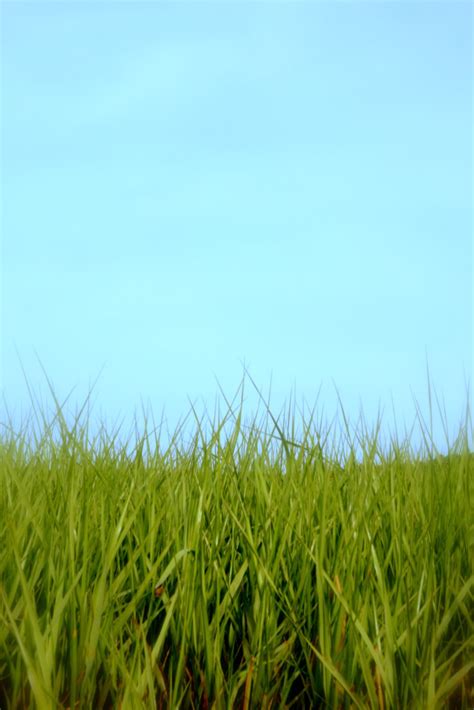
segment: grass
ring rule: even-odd
[[[473,455],[467,446],[470,418],[445,456],[439,454],[423,428],[430,454],[423,457],[394,441],[385,453],[378,442],[379,426],[353,434],[347,421],[338,441],[311,418],[295,442],[295,419],[280,423],[268,408],[265,426],[243,423],[243,386],[239,409],[229,402],[226,414],[205,433],[203,421],[196,418],[195,434],[187,445],[179,428],[165,450],[151,444],[151,433],[140,435],[131,449],[103,430],[94,438],[79,417],[69,426],[58,401],[51,421],[37,411],[37,428],[25,426],[17,433],[4,423],[0,446],[0,708],[12,708],[415,708],[468,708],[474,706]]]

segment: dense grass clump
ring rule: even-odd
[[[462,435],[447,455],[418,456],[396,443],[383,454],[375,436],[346,436],[346,448],[332,444],[311,419],[297,442],[269,411],[268,428],[243,424],[242,411],[228,413],[206,435],[198,421],[194,438],[185,446],[177,431],[166,450],[151,446],[149,434],[140,435],[133,449],[102,433],[91,441],[86,425],[67,426],[60,407],[38,434],[16,434],[4,426],[0,447],[0,708],[15,708],[467,708],[474,705],[472,685],[474,664],[473,489],[474,459]]]

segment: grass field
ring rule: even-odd
[[[313,418],[301,423],[303,434],[295,441],[295,421],[280,421],[268,410],[265,425],[243,422],[242,400],[207,431],[197,418],[194,436],[186,443],[178,430],[165,450],[152,445],[150,432],[125,446],[113,433],[89,436],[87,422],[67,425],[59,403],[52,419],[16,432],[3,424],[0,445],[0,708],[335,708],[469,708],[474,706],[474,526],[473,522],[474,460],[467,443],[473,432],[469,414],[456,442],[442,457],[429,440],[425,457],[411,451],[408,442],[393,442],[386,452],[381,451],[377,430],[352,433],[348,423],[332,441]]]

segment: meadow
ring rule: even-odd
[[[17,429],[3,421],[0,436],[0,709],[140,708],[383,708],[469,708],[474,706],[474,542],[472,425],[469,412],[456,440],[443,455],[438,452],[423,421],[424,452],[415,452],[407,439],[381,446],[379,421],[370,430],[362,419],[353,431],[347,419],[337,434],[312,415],[300,423],[295,415],[276,416],[266,407],[264,420],[244,422],[242,397],[209,425],[195,414],[194,433],[186,439],[179,427],[165,447],[160,446],[160,431],[145,421],[143,432],[124,444],[116,432],[103,429],[92,435],[82,412],[69,422],[58,400],[50,418],[36,409],[36,418]]]

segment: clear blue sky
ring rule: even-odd
[[[450,428],[457,432],[472,375],[472,3],[450,2],[3,2],[2,7],[2,388],[11,413],[29,410],[29,399],[18,356],[36,393],[46,392],[36,351],[62,399],[75,386],[70,402],[80,403],[102,369],[93,397],[95,414],[113,423],[120,414],[128,420],[144,401],[159,419],[164,408],[170,428],[189,411],[189,398],[201,412],[205,402],[212,412],[219,383],[230,398],[242,379],[242,360],[266,394],[272,377],[272,405],[276,414],[293,393],[298,404],[313,405],[321,385],[317,409],[331,419],[336,410],[335,381],[348,415],[355,421],[362,405],[368,423],[375,422],[379,401],[392,427],[392,396],[399,424],[412,424],[414,395],[427,413],[426,354],[437,394],[444,397]],[[249,385],[246,411],[254,412],[257,398]]]

